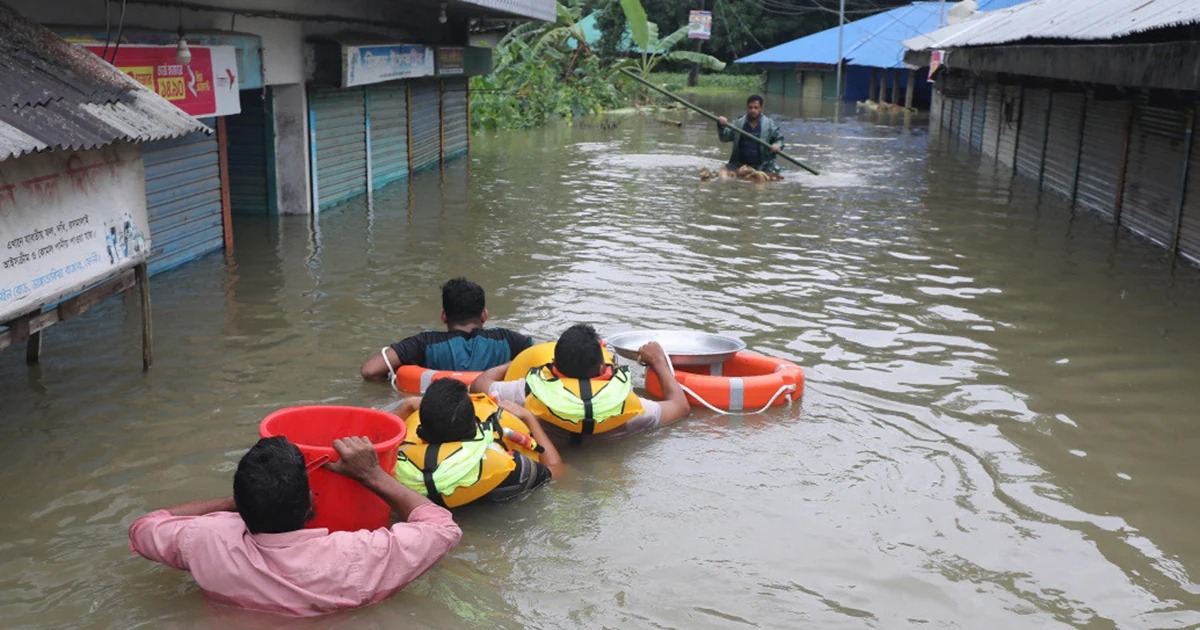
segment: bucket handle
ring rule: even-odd
[[[313,460],[306,465],[306,473],[310,474],[318,468],[320,467],[331,459],[329,455],[323,454]]]

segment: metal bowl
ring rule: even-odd
[[[624,332],[612,335],[607,338],[608,347],[617,354],[631,360],[637,360],[638,349],[647,342],[656,341],[662,346],[674,365],[708,365],[726,362],[737,352],[746,349],[746,344],[739,339],[721,335],[685,330],[640,330]]]

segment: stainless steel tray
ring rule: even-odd
[[[642,345],[651,341],[657,341],[664,349],[674,365],[708,365],[726,362],[737,352],[746,349],[746,344],[738,338],[702,332],[681,330],[638,330],[619,333],[607,337],[608,347],[617,354],[628,359],[636,360],[638,350]]]

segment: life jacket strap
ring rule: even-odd
[[[446,507],[441,494],[436,487],[433,476],[438,467],[438,454],[443,445],[439,444],[431,444],[426,448],[423,468],[422,472],[427,496],[432,502],[442,507]]]
[[[584,416],[581,422],[581,434],[586,435],[594,434],[595,424],[596,424],[594,415],[593,402],[592,403],[593,394],[590,380],[586,379],[578,379],[580,397],[584,406]]]

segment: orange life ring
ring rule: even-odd
[[[775,396],[772,406],[784,405],[789,399],[798,400],[803,393],[804,377],[802,369],[792,362],[747,351],[740,351],[724,363],[711,366],[676,366],[676,380],[714,406],[727,411],[754,410],[764,406]],[[653,370],[648,370],[646,377],[646,389],[653,396],[662,399],[662,386]],[[780,389],[792,384],[795,389],[787,394],[776,395]],[[695,405],[700,403],[689,393],[688,400]]]
[[[446,378],[454,378],[469,386],[482,373],[478,371],[462,371],[434,370],[415,365],[403,365],[396,369],[393,385],[396,390],[403,393],[422,394],[434,380]]]

